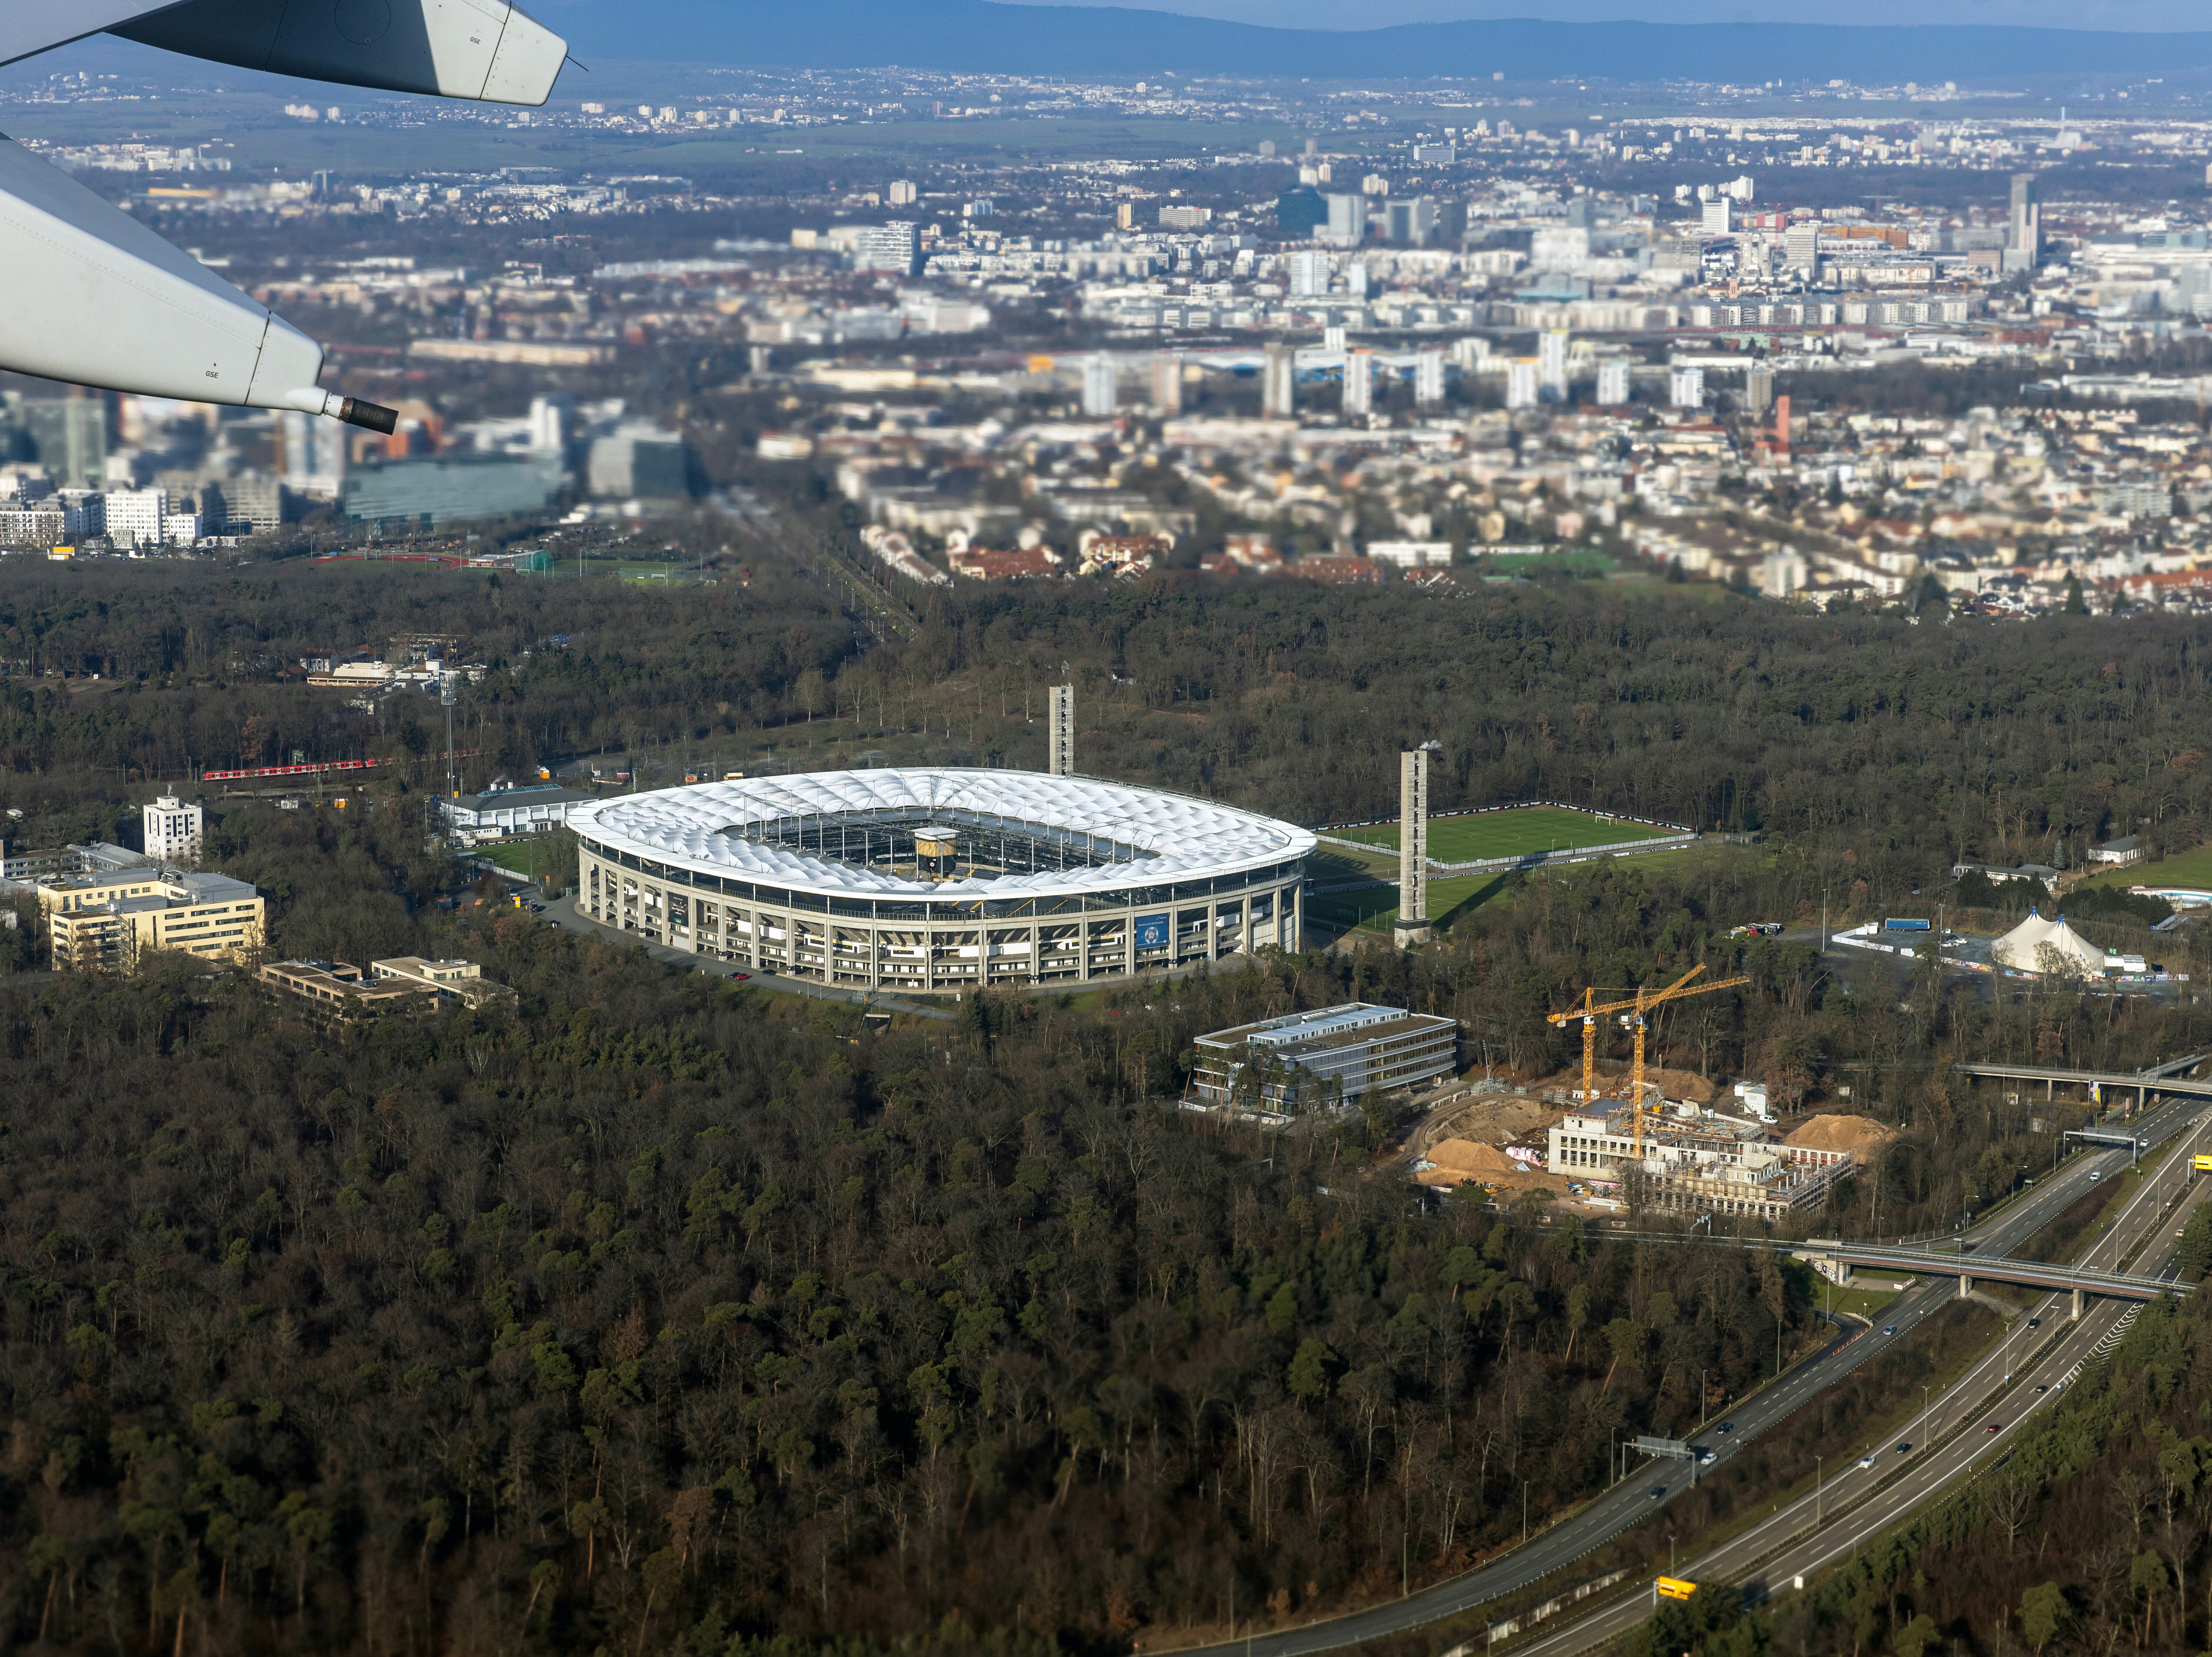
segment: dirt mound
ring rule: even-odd
[[[1785,1144],[1815,1150],[1850,1152],[1863,1159],[1893,1136],[1893,1132],[1873,1120],[1851,1114],[1835,1114],[1814,1115],[1785,1137]]]
[[[1448,1138],[1430,1148],[1426,1158],[1436,1166],[1421,1171],[1418,1177],[1428,1184],[1456,1184],[1471,1180],[1493,1184],[1528,1173],[1529,1169],[1492,1146],[1462,1138]]]
[[[1647,1065],[1645,1075],[1647,1084],[1656,1086],[1665,1098],[1709,1105],[1724,1090],[1720,1084],[1692,1072]],[[1630,1073],[1629,1066],[1601,1062],[1596,1067],[1596,1082],[1601,1093],[1609,1097],[1625,1097]],[[1576,1091],[1583,1085],[1579,1065],[1530,1085],[1532,1096],[1546,1090]]]
[[[1565,1112],[1558,1106],[1546,1104],[1540,1097],[1495,1093],[1450,1101],[1437,1106],[1419,1128],[1414,1146],[1449,1138],[1476,1140],[1495,1144],[1537,1137],[1561,1119]]]

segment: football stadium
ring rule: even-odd
[[[591,803],[568,815],[580,844],[578,912],[612,929],[760,971],[862,988],[942,992],[994,985],[1103,983],[1298,940],[1300,882],[1316,838],[1302,828],[1207,800],[1091,779],[1005,770],[912,769],[820,773],[712,782]]]

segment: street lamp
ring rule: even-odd
[[[1701,1369],[1700,1383],[1700,1430],[1705,1426],[1707,1417],[1707,1405],[1706,1381],[1710,1373],[1709,1369]]]
[[[1921,1448],[1923,1453],[1928,1448],[1929,1399],[1930,1387],[1923,1383],[1923,1412],[1921,1441]]]
[[[1823,1457],[1816,1454],[1816,1479],[1814,1528],[1817,1533],[1820,1520],[1821,1477]]]
[[[1523,1544],[1528,1540],[1528,1521],[1527,1505],[1528,1495],[1530,1481],[1523,1479],[1522,1513]]]

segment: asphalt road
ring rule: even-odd
[[[1468,1611],[1541,1581],[1662,1509],[1689,1481],[1689,1468],[1680,1462],[1649,1465],[1529,1541],[1481,1567],[1401,1599],[1326,1621],[1273,1632],[1255,1632],[1212,1647],[1183,1648],[1252,1657],[1301,1657],[1413,1630]],[[1765,1388],[1745,1398],[1691,1442],[1723,1462],[1751,1439],[1787,1417],[1812,1397],[1887,1350],[1893,1338],[1872,1326],[1841,1336]],[[2124,1151],[2080,1153],[2057,1172],[1963,1234],[1976,1253],[1999,1255],[2019,1247],[2089,1189],[2092,1173],[2110,1174],[2128,1165]],[[1648,1594],[1577,1618],[1526,1649],[1559,1657],[1632,1624],[1649,1613]],[[1901,1330],[1957,1294],[1953,1280],[1924,1278],[1883,1311],[1884,1324]],[[2156,1144],[2198,1118],[2203,1102],[2178,1101],[2159,1105],[2137,1120],[2136,1132]],[[2119,1226],[2083,1256],[2083,1264],[2112,1265],[2125,1229],[2136,1223],[2154,1186],[2146,1186]],[[2014,1343],[2009,1337],[1953,1390],[1954,1409],[1966,1407],[1960,1388],[2003,1372],[1995,1369]],[[1747,1536],[1765,1535],[1764,1553],[1790,1533],[1771,1529],[1783,1514]],[[1879,1456],[1871,1472],[1849,1470],[1871,1484],[1887,1472]],[[2110,1328],[2112,1314],[2099,1324],[2093,1315],[2081,1327]],[[2050,1339],[2051,1318],[2038,1334]],[[1727,1556],[1708,1569],[1725,1569]],[[1733,1430],[1715,1431],[1724,1420]]]
[[[1956,1480],[1984,1472],[2001,1461],[2020,1425],[2053,1399],[2089,1358],[2109,1348],[2141,1307],[2092,1299],[2079,1323],[2068,1320],[2069,1296],[2055,1293],[2033,1302],[2001,1341],[1943,1393],[1929,1399],[1923,1418],[1820,1481],[1820,1486],[1711,1551],[1680,1563],[1674,1574],[1692,1581],[1735,1581],[1755,1601],[1793,1591],[1797,1581],[1878,1537]],[[2083,1261],[2111,1269],[2140,1249],[2135,1269],[2147,1275],[2172,1275],[2178,1205],[2193,1180],[2185,1151],[2204,1140],[2202,1126],[2138,1192]],[[1645,1589],[1594,1611],[1516,1648],[1515,1657],[1569,1657],[1620,1636],[1651,1613],[1652,1598]]]

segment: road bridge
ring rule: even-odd
[[[2135,1090],[2138,1108],[2152,1096],[2212,1100],[2212,1078],[2185,1079],[2148,1073],[2107,1072],[2058,1068],[2039,1065],[1958,1062],[1952,1065],[1954,1072],[1972,1077],[2043,1083],[2046,1088],[2046,1100],[2054,1097],[2057,1084],[2106,1089]]]
[[[1969,1297],[1978,1279],[2071,1293],[2071,1317],[2079,1320],[2089,1295],[2147,1302],[2167,1294],[2189,1295],[2191,1286],[2160,1278],[2083,1269],[2063,1265],[1990,1255],[1813,1239],[1798,1252],[1801,1258],[1905,1272],[1922,1276],[1956,1278],[1960,1298]]]

